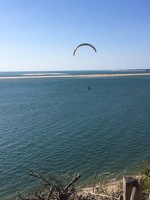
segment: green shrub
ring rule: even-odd
[[[142,176],[141,179],[142,177],[143,187],[143,192],[147,194],[149,194],[150,192],[150,168],[148,166],[148,162],[147,161],[143,161],[141,166],[139,168]]]

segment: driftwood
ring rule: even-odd
[[[137,179],[130,177],[123,177],[123,200],[142,200],[142,184],[141,179]]]
[[[93,193],[95,192],[95,188],[96,184],[95,186],[96,183],[97,171],[95,171],[93,184]]]
[[[33,195],[30,197],[24,197],[20,194],[19,190],[17,190],[19,199],[22,200],[52,200],[50,199],[57,200],[68,200],[71,196],[71,199],[77,199],[77,193],[76,193],[73,185],[80,177],[80,175],[79,174],[73,177],[72,177],[67,174],[55,177],[51,176],[52,175],[45,176],[39,173],[36,173],[30,170],[29,171],[28,175],[29,175],[38,179],[39,179],[41,187],[42,188],[37,191],[35,191]],[[65,185],[63,177],[69,177],[71,180],[66,184]],[[71,186],[71,190],[70,188]]]
[[[96,190],[96,182],[97,172],[95,172],[92,190],[86,194],[82,193],[78,193],[75,189],[73,184],[80,178],[79,174],[73,177],[68,174],[63,174],[59,176],[44,175],[40,173],[36,173],[30,170],[29,171],[28,175],[32,176],[40,181],[40,186],[42,187],[36,191],[35,191],[31,197],[24,197],[20,194],[19,190],[17,190],[19,199],[22,200],[142,200],[142,196],[143,186],[141,179],[137,179],[130,177],[123,177],[123,188],[116,191],[112,191],[110,192],[106,190],[107,191]]]

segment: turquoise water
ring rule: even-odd
[[[52,174],[61,172],[80,173],[82,177],[79,184],[84,184],[91,179],[96,171],[100,174],[104,172],[108,172],[115,173],[115,178],[122,177],[123,174],[128,174],[137,173],[137,166],[141,164],[141,160],[150,160],[149,148],[150,140],[150,76],[142,76],[138,77],[116,77],[94,78],[64,78],[22,79],[10,79],[0,80],[0,199],[4,200],[11,199],[15,199],[16,191],[16,186],[24,193],[30,190],[34,182],[27,174],[27,168],[38,171],[43,170]],[[92,90],[87,90],[89,85]],[[7,75],[4,72],[2,76]],[[10,72],[9,76],[13,75]]]

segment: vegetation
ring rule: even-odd
[[[80,178],[80,175],[78,174],[74,176],[72,176],[69,174],[62,174],[58,176],[45,175],[41,173],[36,173],[30,170],[29,169],[28,175],[29,175],[39,180],[39,187],[31,195],[27,197],[22,195],[19,190],[17,190],[18,194],[18,198],[21,200],[96,200],[98,199],[103,200],[114,199],[118,199],[120,195],[122,192],[122,187],[120,187],[118,183],[117,188],[117,190],[115,189],[108,190],[106,179],[107,177],[111,175],[103,176],[107,174],[102,174],[98,176],[96,172],[95,174],[93,183],[93,187],[86,189],[78,189],[74,187],[74,183]]]
[[[62,174],[58,176],[46,175],[45,175],[41,173],[36,173],[30,170],[29,171],[28,175],[29,175],[39,180],[39,186],[37,190],[33,192],[33,194],[29,197],[23,197],[21,194],[19,190],[17,190],[18,194],[18,198],[21,200],[116,200],[123,199],[123,187],[122,182],[115,183],[115,187],[108,187],[110,186],[107,181],[107,178],[111,176],[112,174],[107,173],[99,175],[95,172],[93,184],[93,187],[84,189],[78,188],[78,189],[74,187],[74,183],[80,178],[79,174],[72,176],[69,174]],[[143,194],[142,199],[146,200],[150,199],[150,169],[148,166],[148,162],[144,160],[139,168],[139,169],[141,173],[141,177],[143,184]]]
[[[141,166],[139,168],[142,175],[141,179],[142,177],[143,187],[143,193],[144,199],[148,199],[149,198],[150,200],[150,168],[148,167],[148,163],[147,161],[143,161]]]
[[[58,176],[50,175],[45,175],[41,173],[36,173],[30,170],[29,169],[28,175],[33,177],[39,180],[39,186],[37,190],[33,192],[33,194],[28,197],[23,197],[20,192],[21,191],[17,190],[19,199],[24,200],[52,200],[50,199],[62,200],[75,199],[75,198],[77,195],[76,190],[75,190],[73,185],[80,177],[80,175],[79,174],[73,177],[71,175],[67,174],[63,174]]]

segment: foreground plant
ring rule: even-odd
[[[114,190],[108,191],[107,188],[107,183],[106,179],[112,174],[105,173],[98,176],[98,180],[96,181],[97,177],[97,173],[95,173],[94,178],[93,186],[94,187],[89,190],[75,189],[74,184],[80,177],[80,175],[71,176],[70,174],[62,174],[58,176],[50,175],[45,175],[42,173],[36,173],[30,170],[29,171],[28,175],[33,177],[39,180],[39,186],[37,190],[31,195],[29,197],[25,196],[22,195],[19,190],[17,190],[19,199],[22,200],[115,200],[119,199],[119,197],[122,191],[119,186],[114,192]],[[102,175],[104,175],[103,179]]]
[[[28,175],[33,177],[39,180],[40,184],[40,188],[33,193],[32,196],[28,197],[23,197],[20,192],[21,191],[17,190],[19,198],[19,199],[24,200],[52,200],[50,199],[57,200],[62,200],[75,199],[77,198],[77,194],[75,189],[74,188],[73,184],[80,178],[80,176],[79,174],[73,177],[71,175],[67,174],[63,174],[59,176],[44,175],[40,173],[36,173],[30,170],[28,174]]]
[[[150,200],[150,168],[148,166],[148,161],[142,161],[142,164],[139,168],[142,176],[141,179],[142,177],[143,187],[143,191],[144,199],[147,198],[147,199],[149,198]]]

